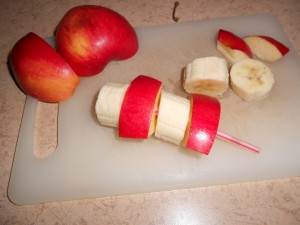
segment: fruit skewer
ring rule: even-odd
[[[137,77],[128,85],[108,83],[102,87],[98,95],[95,107],[96,113],[100,124],[111,127],[117,127],[119,130],[119,138],[132,138],[145,139],[154,134],[154,136],[177,145],[181,145],[189,149],[208,155],[217,136],[256,152],[260,152],[259,148],[250,144],[219,131],[218,130],[221,109],[220,102],[215,98],[200,94],[190,94],[190,100],[162,90],[162,83],[156,79],[143,75]]]

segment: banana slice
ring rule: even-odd
[[[177,96],[165,91],[161,91],[161,96],[157,121],[155,135],[155,137],[168,141],[177,145],[180,145],[184,137],[187,126],[189,120],[190,108],[190,102],[188,99],[178,96]]]
[[[99,92],[96,103],[95,108],[96,113],[98,121],[103,125],[113,127],[118,127],[120,112],[125,93],[129,85],[120,84],[116,83],[108,83],[103,86]]]
[[[228,76],[229,78],[227,62],[225,59],[218,57],[205,57],[196,59],[187,65],[185,69],[184,78],[184,89],[189,93],[203,94],[216,97],[217,96],[222,96],[225,91],[227,90],[228,86]]]
[[[275,82],[273,74],[270,68],[266,66],[263,62],[257,60],[251,59],[245,59],[239,61],[233,65],[231,69],[230,74],[231,85],[234,92],[245,101],[259,101],[265,99],[268,95],[271,90],[273,85]]]

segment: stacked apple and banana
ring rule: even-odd
[[[230,32],[223,30],[219,30],[217,42],[217,48],[225,58],[217,57],[207,57],[195,59],[185,67],[183,86],[186,92],[190,93],[190,100],[162,90],[162,83],[156,79],[143,75],[138,76],[129,84],[108,83],[100,90],[95,107],[98,120],[102,125],[119,128],[119,137],[126,138],[147,138],[153,134],[156,137],[208,155],[217,133],[220,116],[220,104],[216,97],[222,96],[230,85],[233,91],[245,101],[255,101],[265,99],[271,90],[275,81],[272,71],[261,61],[253,59],[253,54],[262,60],[270,62],[277,61],[289,51],[287,47],[274,39],[264,36],[250,36],[243,39]]]
[[[186,66],[184,76],[184,89],[189,93],[200,93],[217,97],[222,96],[229,86],[228,76],[226,71],[229,71],[230,85],[234,92],[245,101],[257,101],[265,99],[271,90],[275,82],[273,73],[269,67],[261,61],[271,62],[275,62],[284,56],[289,50],[288,48],[278,41],[272,38],[265,36],[248,36],[243,39],[228,31],[220,29],[218,33],[217,44],[217,48],[221,54],[226,58],[208,57],[196,59]],[[255,55],[259,60],[253,59]]]
[[[96,113],[100,124],[111,127],[118,127],[118,133],[120,138],[134,138],[145,139],[152,135],[158,138],[205,154],[209,154],[217,132],[220,116],[220,102],[215,98],[200,94],[191,94],[189,99],[178,96],[166,91],[162,90],[162,82],[149,76],[141,75],[133,80],[130,84],[108,83],[103,86],[99,92],[95,107]]]

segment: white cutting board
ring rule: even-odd
[[[300,133],[300,63],[299,58],[275,18],[269,15],[255,15],[212,20],[173,23],[166,25],[136,28],[140,44],[139,52],[132,58],[126,61],[110,63],[101,75],[81,79],[81,83],[72,99],[59,104],[58,129],[58,147],[52,155],[43,159],[36,158],[33,153],[33,135],[37,100],[27,97],[15,154],[8,193],[10,200],[19,205],[56,201],[99,197],[212,185],[280,178],[300,175],[300,147],[299,143]],[[145,74],[157,78],[163,82],[163,88],[178,95],[187,96],[181,86],[181,73],[186,64],[196,58],[213,55],[221,56],[216,49],[216,37],[219,27],[231,31],[241,36],[255,34],[272,36],[287,45],[291,50],[284,58],[277,62],[269,65],[275,74],[276,83],[269,97],[261,102],[251,103],[243,102],[229,89],[221,100],[222,112],[219,130],[257,145],[262,149],[260,154],[251,152],[217,138],[211,152],[208,156],[153,138],[142,141],[118,139],[116,129],[99,126],[95,116],[94,105],[99,89],[107,82],[128,83],[139,74]]]

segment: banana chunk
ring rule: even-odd
[[[265,99],[268,95],[272,88],[275,82],[273,73],[270,68],[266,66],[263,62],[257,60],[251,59],[245,59],[239,61],[232,66],[230,73],[231,86],[233,91],[241,98],[246,101],[259,101]]]
[[[189,93],[203,94],[215,97],[218,96],[222,96],[224,92],[228,89],[228,78],[229,76],[227,62],[225,59],[218,57],[205,57],[196,59],[187,65],[184,72],[184,89]]]
[[[108,83],[103,86],[99,92],[96,103],[95,108],[96,113],[98,121],[103,125],[113,127],[118,127],[120,112],[125,93],[129,85],[114,83]]]
[[[165,91],[161,91],[161,96],[158,115],[155,134],[155,137],[168,141],[177,145],[180,145],[184,137],[187,126],[189,120],[190,110],[190,101],[187,99],[170,93]]]

